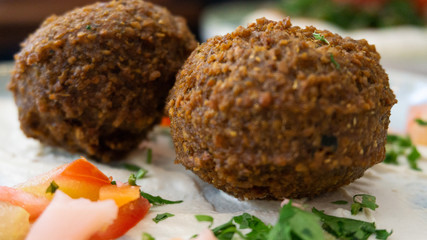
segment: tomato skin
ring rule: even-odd
[[[68,195],[74,198],[84,197],[94,201],[98,199],[99,195],[99,189],[103,186],[110,185],[110,179],[104,174],[94,165],[85,159],[81,158],[67,164],[58,167],[46,173],[31,179],[24,183],[17,186],[17,188],[33,194],[51,199],[52,195],[46,193],[46,190],[52,181],[54,181],[58,184],[60,189]]]
[[[42,197],[26,192],[22,190],[8,187],[4,186],[0,186],[0,201],[7,202],[13,205],[21,207],[27,211],[30,215],[30,222],[32,222],[38,218],[50,202],[47,198]]]
[[[147,199],[141,197],[126,204],[119,208],[118,215],[116,219],[105,231],[99,232],[92,236],[89,240],[104,240],[115,239],[125,234],[129,230],[133,227],[141,220],[142,220],[149,210],[151,206]]]
[[[99,200],[102,200],[111,199],[115,201],[118,207],[120,207],[126,204],[139,198],[140,196],[140,187],[138,186],[132,186],[125,184],[118,186],[120,185],[114,185],[108,184],[110,185],[103,186],[100,188],[99,193]]]

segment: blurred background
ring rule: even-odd
[[[427,0],[273,0],[269,1],[243,0],[238,1],[228,0],[151,0],[151,2],[167,7],[172,13],[185,17],[191,29],[200,41],[204,41],[209,37],[219,34],[224,34],[233,30],[240,25],[244,26],[255,19],[263,16],[274,20],[281,19],[286,16],[292,16],[293,25],[311,25],[357,39],[365,38],[371,43],[375,44],[382,57],[382,63],[387,67],[404,70],[427,75]],[[19,51],[19,44],[32,32],[37,28],[46,17],[53,14],[59,15],[74,8],[95,2],[95,0],[36,0],[0,0],[0,61],[11,61],[15,53]]]

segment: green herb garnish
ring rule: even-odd
[[[174,214],[168,213],[164,213],[162,214],[157,214],[155,218],[151,219],[156,223],[157,223],[166,219],[170,217],[176,216]]]
[[[134,171],[136,172],[140,170],[142,168],[134,164],[128,163],[124,163],[120,165],[121,167],[126,169],[130,171]]]
[[[138,185],[136,183],[137,178],[136,178],[135,174],[131,174],[128,179],[128,181],[129,185],[134,186]]]
[[[313,35],[313,37],[317,40],[321,41],[329,45],[330,45],[329,41],[322,35],[318,33],[314,32]]]
[[[152,149],[150,148],[147,149],[147,153],[146,160],[147,164],[151,164],[152,160]]]
[[[59,187],[58,184],[57,185],[55,181],[52,181],[46,190],[46,193],[49,193],[54,194]]]
[[[114,180],[110,182],[112,186],[113,185],[117,185],[116,180],[115,182]]]
[[[336,69],[340,69],[340,67],[339,63],[336,62],[332,53],[330,53],[330,59],[331,61],[334,65]]]
[[[365,194],[357,194],[353,196],[353,203],[351,206],[351,214],[354,215],[358,214],[364,208],[368,208],[372,210],[374,210],[379,207],[378,206],[376,203],[376,197],[371,195]],[[362,202],[358,201],[358,197],[360,197],[362,198]]]
[[[303,239],[305,240],[314,239],[318,240],[325,239],[325,236],[321,226],[320,218],[314,214],[300,209],[291,205],[291,200],[289,203],[283,206],[280,212],[279,219],[277,223],[270,232],[268,236],[268,240],[281,239]]]
[[[139,179],[141,179],[147,174],[148,170],[141,168],[136,174],[136,178]]]
[[[426,121],[422,119],[418,118],[414,120],[416,121],[415,122],[419,124],[421,126],[427,126],[427,121]]]
[[[174,201],[164,199],[159,196],[154,196],[144,192],[140,190],[140,192],[141,196],[145,198],[154,206],[158,206],[168,204],[177,204],[183,202],[182,200]]]
[[[144,232],[142,235],[142,240],[155,240],[155,238],[151,235],[147,233]]]
[[[421,171],[421,170],[418,166],[417,162],[421,157],[421,155],[417,149],[412,143],[409,137],[404,137],[396,135],[388,134],[387,137],[386,151],[386,155],[383,163],[398,165],[399,164],[398,159],[399,156],[405,156],[411,169]]]
[[[91,30],[92,29],[91,25],[87,25],[86,28],[87,30]]]
[[[206,215],[195,215],[195,219],[196,217],[197,221],[202,222],[208,222],[210,223],[209,228],[212,226],[214,218],[213,220],[213,217]]]
[[[348,204],[348,201],[342,200],[338,200],[330,203],[333,203],[331,204],[344,205]]]
[[[368,237],[375,233],[379,235],[376,236],[383,237],[382,239],[387,239],[387,237],[391,235],[392,232],[389,233],[385,230],[377,230],[374,222],[371,223],[363,221],[346,218],[342,218],[328,215],[323,212],[313,208],[312,212],[318,216],[319,216],[323,224],[322,225],[323,229],[339,239],[364,240],[368,239]]]

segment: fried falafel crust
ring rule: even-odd
[[[177,76],[177,80],[169,96],[167,107],[171,122],[171,130],[177,155],[176,162],[180,163],[214,186],[240,199],[275,199],[313,197],[350,183],[363,175],[366,169],[382,161],[385,156],[385,143],[391,107],[396,101],[389,84],[387,75],[379,63],[380,57],[375,48],[364,40],[355,40],[310,27],[303,29],[292,25],[287,18],[279,22],[260,19],[246,28],[240,27],[230,34],[215,37],[200,45],[191,55]],[[321,34],[328,40],[328,44],[313,37],[314,32]]]
[[[39,29],[25,40],[20,51],[15,57],[16,62],[9,88],[13,92],[18,109],[21,128],[26,135],[49,145],[62,147],[71,152],[82,152],[99,160],[108,161],[118,158],[137,146],[147,133],[161,118],[167,95],[175,80],[175,75],[197,43],[188,28],[183,18],[174,16],[164,8],[147,2],[136,0],[124,0],[95,4],[73,10],[61,16],[51,16],[43,22]]]

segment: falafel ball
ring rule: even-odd
[[[397,101],[389,85],[387,74],[379,63],[380,57],[375,48],[364,40],[355,40],[311,27],[303,29],[292,25],[287,18],[279,22],[260,19],[246,28],[240,27],[230,34],[215,37],[200,45],[191,55],[177,75],[177,80],[169,96],[167,106],[171,120],[171,129],[177,155],[176,162],[180,163],[214,186],[241,199],[275,199],[312,197],[336,189],[361,177],[366,169],[383,160],[385,156],[385,144],[391,106]]]
[[[45,144],[62,147],[71,152],[82,152],[92,157],[106,162],[120,157],[137,146],[147,133],[161,118],[168,92],[174,83],[176,74],[190,53],[198,45],[183,18],[174,16],[165,8],[139,0],[125,0],[99,3],[76,9],[58,17],[52,16],[45,20],[37,31],[28,37],[22,45],[22,49],[15,57],[16,62],[9,88],[13,92],[18,109],[21,128],[27,136],[38,139]]]

